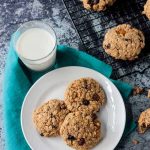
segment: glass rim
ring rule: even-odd
[[[34,62],[42,60],[46,58],[51,54],[52,54],[55,49],[57,45],[57,38],[55,30],[47,23],[37,20],[34,20],[26,22],[21,25],[20,26],[15,32],[13,37],[13,41],[11,42],[13,42],[13,46],[15,49],[15,50],[19,57],[24,58],[22,59]],[[45,56],[41,58],[35,59],[31,59],[24,57],[20,54],[16,48],[16,44],[17,42],[15,40],[15,36],[17,32],[24,28],[27,24],[32,23],[32,22],[35,23],[43,24],[47,26],[53,31],[55,39],[55,44],[52,51],[51,51]]]

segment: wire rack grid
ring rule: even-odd
[[[63,0],[66,7],[74,25],[78,33],[86,52],[96,57],[97,58],[102,60],[113,67],[114,73],[115,78],[120,78],[135,71],[134,68],[145,61],[150,63],[150,51],[149,53],[150,45],[150,22],[142,13],[144,5],[146,1],[144,0],[131,0],[129,1],[119,0],[111,7],[105,11],[103,12],[94,12],[84,9],[83,6],[82,2],[79,0]],[[146,38],[146,46],[144,50],[142,52],[140,56],[137,60],[131,62],[127,61],[116,60],[109,56],[105,53],[102,47],[102,44],[104,37],[105,34],[108,29],[113,27],[119,24],[123,24],[124,23],[128,23],[141,30],[144,34]]]

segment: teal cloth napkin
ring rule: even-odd
[[[24,66],[18,58],[13,48],[12,43],[11,41],[10,43],[10,47],[6,63],[5,74],[4,78],[3,91],[3,104],[4,120],[4,124],[6,139],[6,149],[9,150],[26,150],[30,149],[25,140],[21,129],[20,118],[21,107],[25,96],[32,84],[41,76],[50,70],[49,70],[45,72],[35,72],[28,69]],[[101,73],[107,77],[109,78],[112,73],[112,67],[99,60],[83,52],[79,51],[75,49],[64,46],[58,46],[57,51],[57,59],[56,64],[51,70],[58,68],[66,66],[81,66],[93,69]],[[126,100],[127,100],[130,93],[132,89],[133,88],[129,85],[120,81],[116,81],[112,80],[112,81],[117,87],[121,93],[125,101]],[[126,129],[126,133],[133,128],[134,128],[134,124],[128,122],[128,129]]]

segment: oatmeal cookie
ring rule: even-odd
[[[116,0],[83,0],[84,9],[85,8],[89,10],[99,11],[103,11],[107,9],[106,8],[113,5]]]
[[[90,149],[99,143],[99,142],[101,138],[101,124],[97,119],[96,115],[94,114],[90,115],[86,114],[88,113],[82,112],[76,111],[78,112],[71,113],[67,115],[60,129],[60,134],[62,138],[63,138],[66,143],[66,144],[75,149],[80,150],[86,150]]]
[[[143,14],[145,14],[150,21],[150,0],[147,0],[146,4],[144,5],[144,9]]]
[[[103,47],[106,53],[115,58],[115,59],[128,60],[133,60],[137,58],[143,48],[144,48],[145,44],[145,38],[142,32],[139,30],[135,28],[134,29],[131,25],[125,24],[121,24],[123,25],[119,25],[108,30],[108,31],[105,36],[103,43]]]
[[[144,133],[149,127],[150,129],[150,108],[147,109],[141,113],[138,121],[138,125],[139,133]]]
[[[100,107],[104,104],[106,97],[105,99],[105,94],[102,88],[99,84],[98,82],[91,78],[80,78],[82,79],[75,80],[69,85],[65,93],[65,102],[67,106],[68,109],[73,112],[76,111],[83,111],[83,110],[89,113],[94,112],[95,112],[99,111]]]
[[[67,109],[66,105],[65,105],[64,101],[53,99],[55,100],[50,100],[38,108],[33,112],[33,120],[37,129],[41,136],[47,136],[45,137],[51,136],[55,136],[59,135],[59,131],[60,127],[66,116],[69,112]]]

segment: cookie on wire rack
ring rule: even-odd
[[[112,6],[116,0],[83,0],[83,4],[84,8],[89,9],[87,10],[99,11],[103,11],[107,9],[107,7]]]
[[[103,47],[106,53],[116,59],[127,60],[132,60],[136,59],[141,52],[141,51],[145,46],[145,38],[143,34],[140,30],[137,29],[132,27],[131,25],[127,24],[121,24],[123,25],[119,25],[108,30],[106,34],[105,35],[103,43]]]
[[[146,4],[144,5],[144,9],[143,14],[145,14],[150,21],[150,0],[147,0]]]

